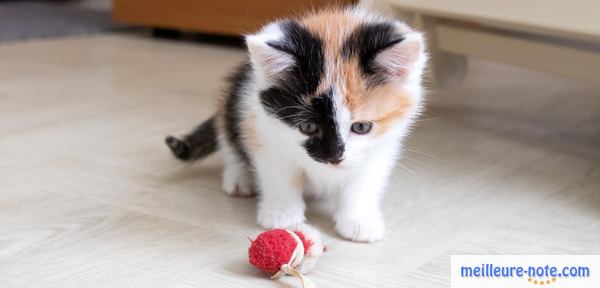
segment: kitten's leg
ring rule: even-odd
[[[253,188],[253,184],[251,172],[247,164],[240,160],[238,156],[233,151],[227,142],[221,145],[224,153],[225,167],[223,172],[222,187],[226,194],[237,197],[248,197],[256,195],[256,194]],[[225,141],[221,141],[222,144]]]
[[[379,204],[384,185],[373,183],[373,179],[369,179],[365,177],[361,177],[361,179],[354,182],[344,191],[342,191],[338,197],[338,207],[333,219],[336,223],[335,229],[342,237],[353,241],[364,242],[373,242],[379,240],[383,237],[385,229],[384,225],[383,216],[380,209]]]
[[[354,177],[348,184],[344,190],[339,192],[338,199],[338,206],[334,217],[336,231],[344,238],[360,242],[373,242],[379,240],[383,237],[385,230],[384,221],[380,206],[380,201],[388,180],[388,176],[394,160],[388,160],[371,167],[364,167],[358,175]]]
[[[280,228],[301,223],[305,221],[304,213],[305,209],[305,204],[302,195],[302,175],[299,170],[293,168],[277,159],[266,160],[264,157],[257,157],[255,162],[260,186],[260,200],[258,206],[258,211],[257,218],[258,224],[264,228]]]

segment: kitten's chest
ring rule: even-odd
[[[344,188],[349,181],[350,176],[350,171],[341,168],[323,167],[311,167],[305,170],[305,192],[318,195],[323,194],[327,194],[336,193]]]

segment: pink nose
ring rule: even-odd
[[[341,159],[329,159],[328,162],[334,165],[337,165],[343,161],[343,158],[339,158]]]

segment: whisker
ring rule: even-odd
[[[392,171],[393,175],[397,177],[405,178],[407,180],[415,181],[420,183],[424,181],[416,172],[406,167],[399,163],[397,163]]]
[[[396,165],[394,170],[397,171],[397,168],[401,168],[403,172],[404,171],[407,172],[412,176],[417,176],[416,172],[413,171],[399,163],[396,164],[398,165]]]
[[[428,118],[419,118],[414,121],[416,122],[424,122],[429,121],[442,119],[442,117],[440,116],[436,117]]]
[[[405,159],[413,162],[422,166],[422,167],[430,169],[432,167],[430,166],[425,164],[413,158],[409,157],[405,155],[404,156],[403,154],[402,159]]]
[[[411,149],[405,147],[404,150],[415,153],[426,156],[434,160],[441,161],[439,162],[444,162],[446,161],[440,158],[422,151]]]

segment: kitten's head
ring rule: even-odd
[[[297,138],[310,157],[319,162],[343,165],[368,156],[369,151],[403,136],[412,120],[419,109],[422,95],[421,80],[426,60],[425,47],[422,35],[400,22],[386,19],[357,9],[326,10],[298,19],[275,22],[264,27],[260,32],[245,37],[260,91],[260,100],[267,113],[296,131]]]

